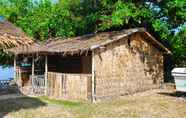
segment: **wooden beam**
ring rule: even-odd
[[[63,56],[65,56],[67,53],[68,52],[63,52]]]
[[[95,99],[96,101],[95,96],[95,63],[94,56],[95,54],[93,49],[92,54],[92,79],[91,77],[92,81],[91,80],[92,88],[92,102],[95,103]]]
[[[47,81],[48,77],[47,79],[48,73],[48,56],[46,54],[45,59],[45,95],[47,95],[47,90],[48,84],[47,86],[48,82]]]
[[[71,55],[72,57],[74,53],[74,52],[72,50]]]
[[[31,76],[32,80],[32,82],[35,74],[35,62],[34,64],[35,59],[33,55],[32,60],[32,76],[31,74],[32,78]]]
[[[86,50],[85,56],[88,56],[89,50]]]
[[[17,80],[17,74],[16,65],[17,67],[16,62],[16,56],[14,56],[14,80],[18,81]]]
[[[85,51],[81,49],[80,51],[80,55],[82,55],[84,52]]]
[[[20,66],[17,66],[17,78],[18,86],[22,87],[22,83],[21,76]]]

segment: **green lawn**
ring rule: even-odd
[[[87,103],[83,102],[75,102],[56,100],[50,99],[46,97],[42,97],[36,98],[26,97],[18,98],[14,99],[0,100],[0,116],[14,118],[124,118],[162,118],[186,118],[186,102],[184,99],[183,95],[173,93],[173,92],[162,90],[155,90],[133,95],[121,97],[113,100],[108,100],[104,102],[100,102],[96,104]]]

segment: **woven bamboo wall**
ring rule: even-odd
[[[90,98],[91,94],[91,75],[87,74],[66,74],[60,73],[48,72],[48,91],[47,89],[48,96],[56,98],[68,99],[73,100],[88,100]]]
[[[136,35],[132,35],[128,40],[127,38],[111,44],[107,45],[105,50],[101,49],[99,49],[95,50],[95,56],[93,57],[95,61],[95,65],[96,87],[96,97],[97,99],[106,97],[117,96],[121,95],[134,93],[139,91],[143,91],[149,89],[160,87],[160,86],[163,81],[163,54],[156,48],[150,43],[144,40],[140,34],[134,34]]]

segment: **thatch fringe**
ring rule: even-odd
[[[11,23],[7,21],[1,21],[0,24],[0,49],[2,49],[18,46],[23,45],[27,45],[27,46],[33,43],[33,41],[30,37],[26,36],[26,35],[21,29],[16,27],[16,26]]]
[[[170,53],[170,51],[164,46],[156,40],[150,35],[146,31],[144,28],[136,28],[132,29],[124,30],[120,31],[106,32],[94,34],[86,35],[69,39],[69,38],[64,40],[57,38],[50,39],[47,43],[43,44],[34,44],[31,46],[28,47],[30,48],[22,47],[15,48],[8,50],[8,51],[13,53],[17,55],[20,54],[24,54],[45,53],[53,54],[56,53],[64,55],[68,54],[69,55],[80,54],[80,55],[84,53],[88,54],[88,51],[93,50],[97,48],[103,47],[111,43],[118,41],[122,39],[124,40],[128,38],[133,34],[138,33],[142,34],[149,38],[155,45],[156,46],[166,53]]]

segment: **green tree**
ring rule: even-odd
[[[174,60],[178,65],[184,63],[185,55],[185,29],[184,24],[186,21],[186,0],[58,0],[58,2],[52,2],[49,0],[37,0],[37,2],[33,2],[33,0],[0,0],[0,14],[4,15],[12,22],[19,26],[28,34],[38,40],[42,41],[46,40],[51,37],[68,37],[81,35],[89,33],[96,32],[118,30],[137,27],[145,27],[149,32],[163,43],[168,46],[173,53]],[[181,27],[176,34],[175,29],[179,29]]]
[[[179,66],[186,66],[186,26],[181,27],[181,30],[177,33],[175,35],[172,39],[171,44],[172,42],[172,51],[174,55],[174,60],[178,63],[175,63]]]

